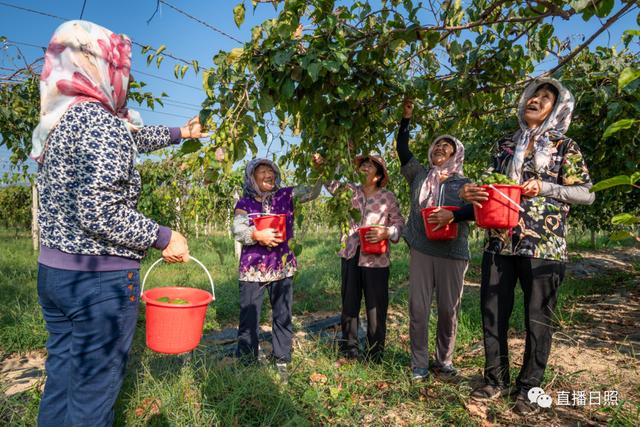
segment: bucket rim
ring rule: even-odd
[[[153,288],[147,290],[142,293],[141,298],[147,305],[162,307],[179,309],[182,308],[194,308],[203,306],[208,305],[214,300],[213,295],[208,291],[196,288],[188,287],[172,286],[168,286],[170,287]],[[162,302],[152,299],[148,297],[148,293],[157,290],[165,290],[167,289],[174,290],[178,289],[179,290],[192,290],[207,294],[207,300],[196,303],[182,304],[174,304]]]
[[[433,206],[422,208],[421,211],[423,212],[427,210],[434,210],[438,208],[441,208],[452,211],[460,210],[462,208],[458,206],[447,205],[443,205],[441,206]]]
[[[516,188],[522,190],[522,185],[518,184],[483,184],[478,187],[486,188],[484,189],[489,189],[491,186],[501,188]]]

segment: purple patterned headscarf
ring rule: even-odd
[[[271,211],[271,200],[276,191],[281,188],[281,174],[277,165],[273,162],[267,159],[258,158],[250,161],[247,165],[245,171],[243,185],[243,197],[249,197],[262,200],[263,212],[268,213]],[[275,174],[275,182],[274,189],[269,192],[261,192],[255,180],[254,175],[256,168],[261,165],[266,165],[272,168]]]

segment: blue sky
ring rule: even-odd
[[[153,19],[147,24],[156,7],[156,0],[85,0],[53,0],[2,0],[0,4],[0,35],[5,36],[11,41],[42,46],[46,46],[54,30],[62,21],[2,5],[3,2],[70,19],[79,19],[84,4],[83,18],[100,24],[118,33],[126,33],[136,42],[157,47],[164,43],[169,53],[188,60],[197,59],[202,67],[212,66],[212,57],[221,49],[228,50],[241,44],[189,18],[162,4]],[[164,124],[170,126],[181,126],[189,116],[197,115],[197,109],[204,96],[199,78],[190,70],[185,78],[177,83],[172,73],[176,61],[166,58],[159,69],[154,65],[147,67],[145,58],[136,47],[133,56],[133,74],[148,84],[147,89],[157,94],[165,91],[169,96],[165,107],[157,106],[156,112],[144,111],[145,107],[139,108],[147,124]],[[260,4],[254,14],[248,0],[245,24],[239,29],[234,25],[232,9],[240,0],[170,0],[171,4],[239,40],[249,40],[251,27],[277,14],[271,4]],[[572,46],[578,46],[583,35],[589,36],[600,24],[596,19],[585,24],[579,16],[566,21],[557,18],[553,21],[557,35],[563,38],[572,37]],[[629,14],[594,41],[592,46],[618,44],[623,30],[637,28],[636,11]],[[32,61],[42,55],[42,49],[19,45],[26,58]],[[7,157],[6,151],[0,151],[0,171],[4,170]],[[10,67],[13,65],[2,60],[0,67]],[[554,64],[549,62],[540,67],[545,68]]]

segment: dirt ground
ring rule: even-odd
[[[555,333],[549,366],[553,376],[545,387],[545,392],[553,398],[553,406],[523,420],[507,410],[508,402],[484,404],[469,401],[465,407],[483,425],[529,425],[533,426],[606,425],[608,417],[602,410],[605,403],[605,392],[609,392],[607,399],[611,404],[614,395],[610,391],[617,392],[617,404],[630,408],[640,400],[640,307],[640,274],[636,274],[628,283],[612,283],[609,291],[601,295],[592,295],[576,298],[569,310],[568,318],[560,322],[560,330]],[[576,278],[585,278],[603,274],[624,271],[637,273],[636,269],[640,262],[640,249],[592,251],[572,255],[572,262],[568,264],[567,275]],[[0,389],[8,396],[36,387],[42,387],[45,356],[45,351],[35,351],[30,353],[10,356],[0,362]],[[524,348],[524,334],[514,334],[510,339],[509,345],[512,363],[518,368]],[[481,382],[481,374],[477,368],[460,369],[461,376],[468,379],[471,387]],[[314,313],[307,318],[295,320],[304,323],[329,317],[337,313]],[[471,350],[457,356],[459,358],[482,354],[481,342]],[[573,393],[586,392],[586,403],[573,405]],[[559,396],[568,394],[568,405],[557,405]],[[471,288],[477,288],[478,283],[466,283]]]
[[[546,384],[544,390],[553,400],[552,406],[524,419],[517,416],[507,409],[510,404],[504,401],[501,406],[494,404],[482,404],[470,400],[466,406],[468,411],[479,419],[483,425],[578,426],[608,425],[609,417],[602,411],[607,405],[612,412],[621,405],[633,412],[640,401],[640,275],[636,273],[629,283],[611,283],[611,287],[606,294],[578,297],[569,311],[568,319],[560,320],[560,330],[555,333],[548,366],[553,373],[551,380]],[[635,272],[640,259],[640,249],[629,249],[624,251],[602,251],[582,252],[579,258],[576,253],[567,267],[567,274],[577,278],[584,278],[609,272]],[[513,365],[519,368],[524,350],[524,334],[514,334],[509,340],[510,358]],[[469,378],[471,387],[481,384],[482,378],[477,369],[469,370],[462,369],[461,374]],[[459,358],[475,353],[482,356],[483,350],[481,344]],[[581,391],[586,393],[584,403],[580,397]],[[560,399],[568,405],[558,405]],[[561,396],[567,396],[566,402]]]

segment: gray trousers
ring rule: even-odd
[[[437,366],[451,365],[457,330],[458,316],[463,290],[463,280],[469,261],[429,256],[411,248],[410,254],[409,301],[410,327],[410,339],[413,368],[428,368],[429,363],[428,340],[428,332],[430,309],[435,289],[438,317],[435,361]]]

